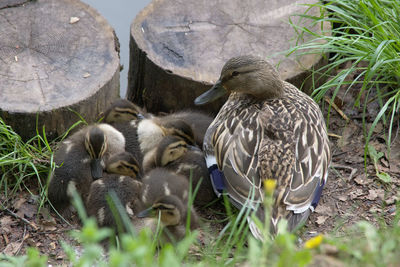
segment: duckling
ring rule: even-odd
[[[213,120],[213,117],[210,116],[204,113],[204,112],[192,110],[183,110],[181,111],[177,111],[177,112],[160,117],[160,119],[175,119],[184,121],[186,123],[191,126],[194,131],[194,136],[196,145],[202,148],[205,133],[209,126]]]
[[[140,197],[142,187],[142,183],[128,176],[113,174],[105,174],[104,177],[93,182],[90,187],[86,203],[87,215],[95,217],[100,227],[101,226],[110,226],[116,228],[117,224],[114,214],[113,214],[107,201],[107,197],[112,190],[119,199],[129,217],[134,218],[139,211],[144,209]]]
[[[111,125],[123,134],[126,140],[125,150],[130,153],[140,162],[142,162],[143,155],[140,149],[137,132],[137,125],[141,119],[153,117],[152,115],[144,112],[141,108],[129,101],[125,99],[119,99],[112,104],[104,113],[104,122]]]
[[[139,122],[137,130],[138,134],[138,139],[143,156],[144,155],[157,146],[164,136],[173,135],[177,136],[183,139],[187,143],[191,145],[195,145],[195,140],[194,133],[190,125],[183,121],[179,119],[171,118],[154,117],[150,119],[145,119]]]
[[[191,143],[196,142],[200,147],[203,142],[204,133],[211,122],[212,118],[203,113],[196,111],[181,111],[173,114],[157,117],[149,113],[145,113],[142,109],[127,100],[121,99],[113,103],[111,107],[104,113],[104,122],[109,123],[124,134],[126,141],[126,151],[131,152],[140,162],[143,155],[156,146],[163,136],[170,135],[177,135]],[[196,129],[196,134],[191,128]]]
[[[146,114],[140,107],[129,101],[125,99],[117,99],[104,113],[104,122],[111,124],[116,123],[123,123],[127,122],[132,121],[132,120],[137,121],[144,118]]]
[[[54,159],[57,166],[51,176],[48,188],[48,197],[54,207],[58,210],[62,212],[69,206],[69,202],[68,187],[75,188],[84,200],[86,198],[92,181],[101,177],[103,173],[104,163],[111,155],[123,151],[125,146],[125,140],[122,134],[108,124],[100,124],[86,127],[77,132],[62,142],[54,155]]]
[[[247,203],[254,209],[259,219],[264,221],[264,214],[262,206],[264,194],[263,189],[263,181],[267,179],[275,179],[277,184],[274,194],[274,202],[271,223],[271,232],[276,233],[278,222],[283,218],[287,219],[289,231],[293,231],[303,224],[317,205],[327,178],[331,155],[326,127],[323,116],[317,104],[308,96],[289,83],[281,80],[277,71],[267,62],[255,56],[240,56],[229,59],[222,69],[220,78],[212,88],[195,99],[197,105],[208,103],[228,93],[229,97],[206,132],[203,148],[210,171],[215,192],[220,196],[225,189],[232,203],[240,208]],[[263,239],[260,231],[252,220],[248,218],[251,231],[256,238]]]
[[[136,159],[131,153],[125,151],[111,156],[108,160],[106,164],[106,170],[108,173],[121,174],[119,175],[129,176],[136,179],[140,179],[141,173],[142,173],[140,165]]]
[[[203,206],[213,201],[216,197],[212,187],[203,153],[199,148],[189,145],[183,140],[176,136],[166,136],[161,141],[157,147],[147,154],[145,156],[143,162],[143,168],[145,172],[156,167],[163,167],[177,174],[183,175],[189,182],[191,178],[193,191],[197,187],[200,182],[199,189],[194,200],[194,204],[198,206]]]
[[[163,168],[155,168],[148,173],[143,179],[143,186],[141,199],[143,204],[148,207],[137,215],[140,218],[151,216],[158,216],[160,213],[160,219],[164,227],[165,238],[170,241],[176,241],[182,239],[185,235],[185,229],[188,213],[188,207],[189,185],[185,177],[173,173]],[[193,230],[198,227],[198,217],[193,207],[190,207],[190,229]]]

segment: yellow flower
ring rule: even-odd
[[[277,182],[276,181],[275,179],[268,179],[264,180],[264,188],[265,192],[269,195],[272,195],[276,187]]]
[[[308,249],[312,249],[318,247],[321,243],[323,239],[323,235],[318,235],[314,237],[305,242],[304,247]]]

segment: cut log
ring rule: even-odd
[[[274,56],[270,60],[275,65],[280,63],[278,68],[282,78],[300,87],[309,73],[310,69],[322,66],[324,62],[322,55],[310,55],[298,57],[294,54],[287,58],[283,54],[275,55],[288,49],[296,43],[296,36],[293,28],[289,24],[289,16],[294,23],[298,23],[300,18],[292,15],[301,14],[309,7],[298,4],[315,3],[315,0],[304,0],[300,1],[286,0],[253,0],[249,1],[233,0],[211,1],[188,0],[183,2],[176,0],[153,0],[153,2],[140,12],[131,25],[130,54],[130,62],[128,78],[128,89],[127,98],[145,107],[151,112],[161,111],[165,112],[193,107],[193,100],[212,85],[218,78],[223,65],[230,57],[246,54],[252,54],[267,58]],[[210,111],[217,112],[224,100],[219,102],[207,105],[201,108]],[[315,25],[314,30],[320,32],[320,25]],[[312,36],[303,36],[305,41],[309,40]],[[314,9],[313,14],[317,15],[320,10]],[[302,88],[310,88],[307,84]],[[304,21],[301,25],[311,22]]]
[[[62,134],[80,118],[73,112],[81,114],[89,122],[93,122],[101,111],[105,110],[119,95],[119,44],[113,30],[102,16],[92,8],[77,0],[40,0],[14,5],[10,3],[0,8],[0,116],[18,133],[26,140],[36,134],[36,127],[41,133],[44,126],[49,139]],[[15,4],[22,1],[14,0]]]

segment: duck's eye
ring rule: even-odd
[[[237,71],[233,71],[231,75],[233,76],[231,77],[234,77],[239,75],[239,72]]]

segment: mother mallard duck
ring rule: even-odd
[[[215,192],[219,195],[226,192],[231,202],[240,209],[246,203],[255,210],[260,220],[264,221],[264,213],[261,205],[264,195],[262,182],[266,179],[275,179],[277,184],[274,194],[274,203],[271,221],[271,231],[276,233],[278,221],[283,218],[288,219],[288,228],[292,231],[305,222],[318,203],[323,187],[326,183],[331,156],[327,132],[323,116],[318,106],[311,98],[291,84],[282,80],[276,70],[267,62],[257,57],[248,55],[231,58],[223,67],[219,79],[211,89],[196,98],[195,104],[200,105],[210,102],[228,93],[229,97],[206,132],[203,148]],[[254,236],[261,239],[261,233],[250,218],[248,218],[250,228]]]

